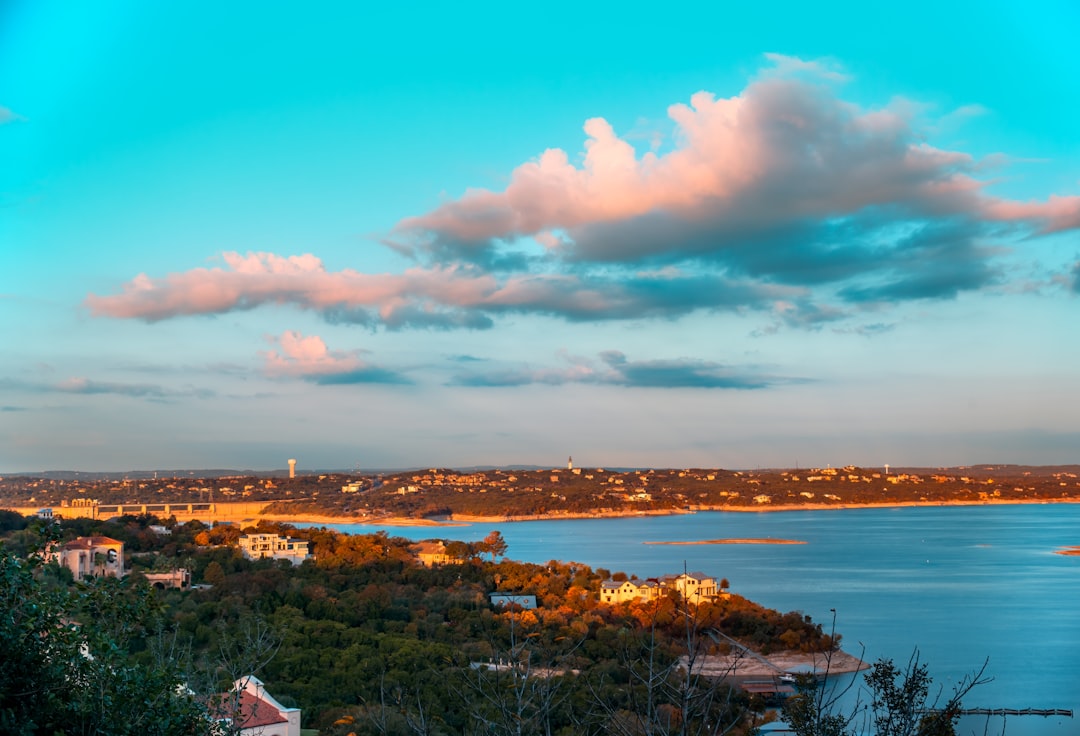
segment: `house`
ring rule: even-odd
[[[160,572],[156,573],[152,572],[144,573],[143,575],[151,586],[162,590],[170,588],[182,590],[186,590],[190,588],[192,579],[191,572],[184,568],[179,568],[168,572]]]
[[[308,540],[288,538],[275,534],[265,533],[243,534],[239,539],[239,547],[245,558],[253,560],[267,558],[288,560],[294,565],[300,565],[304,560],[313,558],[308,549]]]
[[[108,576],[120,578],[125,575],[123,551],[123,542],[104,536],[78,537],[78,538],[62,545],[52,546],[47,555],[47,559],[69,569],[77,580],[87,577],[101,577]]]
[[[445,543],[439,540],[426,540],[410,545],[409,549],[419,560],[421,564],[427,567],[444,564],[455,561],[455,558],[448,554]]]
[[[604,603],[618,603],[633,600],[639,598],[646,600],[650,600],[659,596],[662,591],[657,580],[628,580],[622,581],[604,580],[601,585],[600,601]]]
[[[720,591],[716,579],[701,572],[685,572],[678,575],[667,575],[642,581],[636,580],[628,580],[622,581],[606,580],[601,583],[600,598],[601,603],[620,603],[636,599],[651,600],[661,597],[666,591],[677,591],[685,601],[699,603],[717,596]]]
[[[660,580],[668,588],[678,590],[684,600],[699,603],[706,599],[714,598],[719,591],[716,579],[701,572],[685,572],[676,576],[663,576]]]
[[[266,691],[264,684],[252,674],[236,680],[231,691],[221,696],[213,708],[219,719],[229,726],[228,732],[243,736],[300,736],[300,708],[286,708]]]

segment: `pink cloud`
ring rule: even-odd
[[[270,339],[281,347],[280,352],[268,351],[262,354],[265,361],[265,371],[271,376],[297,376],[320,375],[349,372],[365,366],[355,352],[330,351],[322,338],[315,335],[305,337],[300,332],[286,331],[279,337]]]
[[[501,278],[466,267],[411,268],[400,274],[367,274],[348,269],[331,273],[311,255],[284,257],[269,253],[227,253],[221,257],[230,268],[200,268],[155,279],[140,273],[116,295],[88,295],[85,304],[95,316],[142,319],[151,322],[183,315],[216,314],[255,308],[267,304],[287,304],[320,312],[332,320],[399,327],[489,327],[489,315],[512,311],[558,313],[577,320],[672,315],[704,307],[733,309],[749,305],[766,307],[774,300],[806,296],[800,289],[770,285],[755,286],[714,278],[708,279],[671,269],[661,274],[643,274],[626,281],[567,274],[520,274]],[[694,290],[709,288],[707,297],[695,296]]]
[[[1046,234],[1080,228],[1080,196],[1063,196],[1051,195],[1046,202],[1020,202],[1004,200],[988,200],[984,206],[985,215],[992,219],[1010,221],[1031,221],[1039,223],[1039,233]]]
[[[331,351],[321,337],[315,335],[305,336],[295,331],[287,331],[278,337],[268,338],[280,347],[280,351],[266,351],[260,354],[264,360],[264,371],[268,376],[299,378],[321,384],[402,383],[408,382],[403,375],[368,363],[360,358],[360,351]]]
[[[153,321],[185,314],[205,314],[252,308],[265,304],[295,304],[318,310],[333,308],[345,309],[374,308],[384,317],[390,316],[398,305],[417,298],[434,300],[440,303],[475,304],[497,288],[494,279],[485,275],[469,275],[454,268],[410,269],[401,274],[367,274],[348,269],[329,273],[318,258],[309,254],[285,257],[265,252],[241,254],[226,251],[222,257],[229,268],[198,268],[157,279],[141,274],[124,286],[120,294],[108,296],[88,295],[86,304],[94,315],[121,318],[137,318]]]
[[[474,189],[426,214],[404,219],[396,227],[390,240],[406,252],[430,254],[438,258],[468,255],[466,246],[532,236],[547,249],[580,260],[608,260],[686,254],[687,244],[669,236],[638,247],[596,241],[595,233],[623,223],[659,216],[686,223],[716,223],[710,251],[720,253],[738,243],[731,236],[769,230],[779,223],[858,216],[872,209],[891,209],[901,218],[949,217],[1008,219],[1048,232],[1077,226],[1073,196],[1029,204],[995,200],[982,193],[986,183],[973,178],[980,164],[964,152],[943,150],[927,144],[917,124],[918,105],[900,100],[880,109],[865,109],[838,97],[835,84],[845,77],[828,63],[769,54],[773,67],[735,96],[724,99],[703,91],[667,108],[674,127],[674,148],[666,153],[639,153],[601,117],[586,120],[584,149],[578,164],[562,149],[550,149],[513,170],[505,191]]]
[[[989,160],[929,144],[924,107],[901,99],[871,110],[841,99],[836,90],[845,78],[833,63],[773,55],[771,68],[755,77],[740,94],[725,98],[703,91],[667,109],[674,131],[669,145],[640,153],[601,116],[584,122],[585,145],[579,158],[553,147],[513,170],[503,191],[473,189],[425,214],[400,221],[386,243],[417,258],[419,264],[400,273],[367,273],[350,269],[330,272],[314,254],[222,253],[223,265],[154,277],[141,273],[112,295],[89,294],[84,303],[94,316],[155,320],[284,305],[317,312],[330,322],[401,328],[488,328],[500,314],[521,313],[557,316],[572,321],[677,317],[698,310],[758,310],[786,324],[811,328],[849,316],[853,309],[915,299],[944,299],[1002,283],[1008,272],[997,263],[1012,235],[1040,234],[1080,228],[1080,197],[1051,195],[1046,201],[1022,202],[992,197],[980,176]],[[299,356],[281,352],[273,369],[305,364]],[[305,374],[314,375],[336,355],[326,351]],[[529,237],[541,248],[515,250],[514,240]],[[308,351],[326,347],[311,341]]]

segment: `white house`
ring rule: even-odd
[[[248,559],[252,560],[265,558],[282,559],[287,559],[294,565],[299,565],[306,559],[313,558],[308,549],[308,541],[304,540],[284,537],[276,534],[262,533],[242,535],[239,539],[239,546],[243,555]]]
[[[644,580],[630,580],[622,581],[606,580],[601,583],[600,599],[601,603],[618,603],[637,599],[652,600],[661,596],[668,590],[678,591],[684,600],[697,603],[716,597],[719,591],[716,579],[701,572],[688,572],[677,575],[665,575],[659,578]]]
[[[109,576],[120,578],[125,575],[123,551],[123,542],[105,536],[78,537],[78,538],[65,544],[52,547],[48,552],[47,559],[69,569],[77,580],[90,576],[97,577]]]
[[[221,702],[215,706],[219,718],[238,730],[234,732],[241,736],[300,736],[300,726],[301,710],[297,708],[286,708],[266,691],[264,684],[252,674],[236,680],[231,691],[221,696]]]

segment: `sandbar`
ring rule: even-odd
[[[802,540],[798,540],[767,538],[725,538],[723,539],[681,541],[646,541],[642,544],[651,545],[703,545],[726,544],[763,544],[794,545],[807,544],[807,542]]]

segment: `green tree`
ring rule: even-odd
[[[138,639],[145,645],[153,636],[156,605],[148,588],[133,590],[108,577],[72,587],[65,585],[38,553],[23,559],[0,546],[0,645],[0,732],[17,736],[95,734],[102,736],[123,736],[138,734],[195,736],[213,733],[213,725],[202,706],[184,686],[185,681],[176,662],[152,658],[148,663],[139,663],[129,654]]]
[[[212,585],[221,585],[225,580],[225,573],[220,563],[215,560],[208,564],[203,574],[203,578],[206,583]]]

